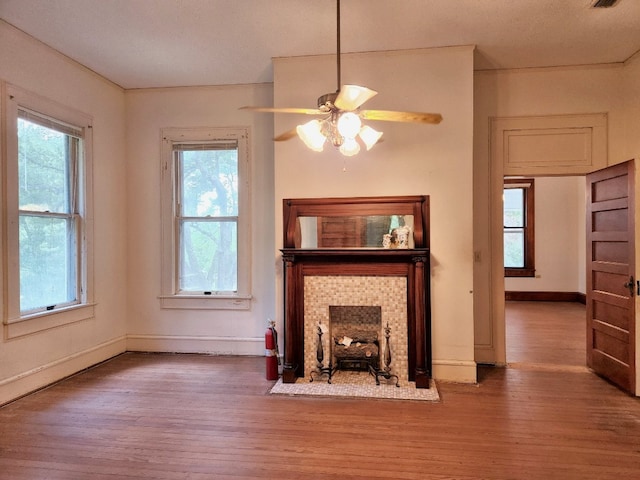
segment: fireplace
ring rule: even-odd
[[[385,349],[385,340],[384,327],[388,325],[390,329],[389,351],[392,356],[392,373],[398,376],[398,381],[404,385],[408,380],[408,368],[407,283],[405,278],[400,276],[339,276],[335,275],[321,276],[305,276],[304,286],[304,378],[310,378],[311,371],[317,368],[317,325],[322,324],[326,333],[322,336],[325,366],[333,359],[333,366],[339,368],[338,360],[329,356],[335,357],[336,348],[332,348],[335,337],[346,336],[353,338],[367,328],[349,327],[336,329],[334,320],[335,314],[353,316],[345,320],[347,324],[362,322],[361,318],[376,318],[378,345],[378,357],[382,357]],[[382,369],[385,365],[378,363],[374,365]],[[369,340],[370,332],[366,332],[365,340]]]
[[[418,388],[429,388],[431,366],[428,228],[428,196],[415,197],[375,197],[344,199],[304,199],[284,201],[285,225],[285,246],[282,250],[285,278],[285,344],[283,382],[292,383],[302,376],[308,378],[317,366],[318,326],[324,326],[328,334],[331,327],[331,310],[349,307],[377,309],[380,313],[377,357],[383,356],[384,340],[384,327],[388,325],[391,333],[389,344],[393,360],[391,373],[398,376],[400,382],[413,381]],[[318,217],[317,224],[325,223],[325,217],[352,217],[365,216],[365,220],[357,222],[367,225],[368,216],[403,215],[411,218],[412,238],[410,244],[412,248],[390,248],[357,245],[338,248],[301,248],[303,241],[300,233],[301,217]],[[329,342],[335,341],[331,334],[323,335],[323,350],[332,356]],[[363,240],[365,235],[356,235]]]

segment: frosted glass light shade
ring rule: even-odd
[[[335,101],[335,106],[341,110],[351,111],[356,109],[362,105],[365,102],[377,94],[377,92],[366,87],[355,85],[343,85],[340,89],[338,96]]]
[[[362,124],[360,117],[356,114],[352,112],[345,112],[340,115],[337,121],[337,129],[340,134],[346,139],[353,139],[357,136],[360,131]]]
[[[299,137],[300,137],[307,147],[314,151],[319,152],[323,151],[324,144],[326,139],[321,130],[321,121],[317,120],[312,120],[296,127],[296,131]]]
[[[340,146],[339,150],[343,155],[348,156],[353,156],[357,154],[360,150],[360,146],[356,140],[352,138],[345,138],[344,143]]]
[[[366,125],[361,128],[359,135],[361,139],[364,143],[368,152],[377,142],[381,137],[383,133],[376,130]]]

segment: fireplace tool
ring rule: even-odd
[[[369,366],[371,375],[375,376],[376,385],[380,385],[380,377],[384,377],[387,381],[394,378],[396,382],[396,387],[399,387],[399,380],[398,376],[390,372],[391,366],[391,360],[390,341],[389,343],[390,335],[390,328],[388,322],[384,330],[385,338],[385,346],[383,355],[384,367],[382,368],[374,368],[371,366]]]
[[[322,343],[322,337],[323,335],[322,326],[319,324],[317,328],[317,337],[318,335],[316,356],[317,362],[317,369],[310,372],[310,382],[314,382],[314,374],[320,378],[325,375],[329,376],[328,377],[328,383],[331,384],[333,374],[336,370],[332,363],[331,354],[329,359],[329,363],[327,367],[324,366],[324,351]]]

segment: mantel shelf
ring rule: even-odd
[[[339,249],[313,249],[283,248],[281,251],[283,258],[292,261],[304,260],[309,261],[329,261],[334,262],[338,261],[357,262],[407,262],[414,258],[423,258],[429,254],[429,249],[425,248],[405,249],[356,248],[348,249],[343,248]]]

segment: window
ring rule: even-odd
[[[248,179],[249,161],[247,128],[194,128],[190,129],[163,129],[162,182],[163,257],[161,305],[165,308],[200,308],[249,309],[249,252]]]
[[[505,277],[531,277],[535,276],[534,254],[534,179],[504,179],[504,190],[503,214],[504,222],[504,255]]]
[[[19,109],[17,125],[18,139],[18,204],[19,228],[20,312],[25,314],[77,303],[80,297],[78,277],[79,259],[77,247],[79,243],[79,212],[76,182],[82,131],[47,119],[34,112]]]
[[[91,170],[91,118],[14,87],[9,86],[7,104],[7,153],[6,162],[7,248],[9,261],[6,269],[7,315],[5,319],[10,337],[26,334],[93,316],[91,273],[91,226],[87,219],[91,207],[88,174]]]

